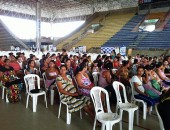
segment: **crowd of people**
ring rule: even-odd
[[[97,85],[104,88],[111,93],[110,97],[111,103],[116,103],[116,97],[115,92],[112,85],[113,81],[119,81],[124,84],[127,90],[131,88],[130,81],[131,81],[134,87],[134,93],[135,98],[145,100],[143,101],[147,102],[148,108],[156,103],[160,102],[160,113],[164,113],[163,107],[170,98],[169,96],[161,96],[170,92],[169,90],[170,82],[170,56],[166,56],[162,55],[158,57],[150,57],[146,55],[142,55],[138,54],[134,57],[129,56],[127,60],[123,60],[121,54],[113,52],[109,55],[98,55],[94,61],[91,56],[87,54],[77,55],[68,55],[65,49],[63,49],[62,53],[53,54],[47,53],[46,55],[42,55],[42,59],[38,59],[35,55],[31,54],[27,59],[23,53],[17,53],[15,56],[13,53],[9,53],[9,56],[0,56],[0,79],[8,91],[8,97],[10,102],[15,102],[19,101],[20,93],[23,88],[23,79],[24,75],[31,74],[36,74],[41,77],[44,72],[47,78],[45,83],[49,90],[55,88],[52,86],[57,86],[59,91],[61,94],[61,99],[68,103],[70,113],[77,111],[83,108],[90,116],[94,118],[94,111],[92,106],[90,102],[90,91],[94,86],[93,72],[99,72],[99,79]],[[169,127],[165,121],[165,128],[168,129]],[[163,120],[165,120],[165,114],[161,114],[163,115]],[[166,99],[162,99],[166,97]]]

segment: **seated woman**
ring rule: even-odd
[[[76,79],[79,87],[80,92],[85,96],[89,96],[90,98],[90,91],[93,86],[94,86],[92,82],[91,82],[89,77],[87,73],[86,74],[87,68],[87,63],[84,62],[80,64],[79,67],[78,71],[76,75]]]
[[[98,61],[94,60],[92,66],[92,73],[95,72],[99,72],[100,71],[97,65],[98,65]]]
[[[49,87],[50,89],[51,85],[55,84],[56,78],[57,77],[59,73],[59,69],[55,67],[55,61],[51,60],[49,63],[49,67],[48,68],[45,72],[47,78],[46,81],[46,85],[48,89]]]
[[[151,74],[154,72],[151,71],[152,69],[151,65],[146,65],[145,68],[145,72],[143,76],[143,83],[144,81],[143,88],[144,86],[146,93],[150,96],[148,97],[155,98],[159,98],[159,96],[163,93],[160,92],[161,90],[160,86],[161,87],[157,81],[158,80],[155,80],[155,77]],[[153,88],[156,87],[158,88]],[[153,83],[154,81],[154,85]],[[157,85],[156,83],[157,82]]]
[[[35,64],[34,60],[29,60],[28,62],[28,66],[26,70],[25,68],[25,75],[30,74],[37,74],[38,76],[39,73],[37,69],[35,68]]]
[[[35,68],[38,68],[39,66],[39,62],[37,62],[38,59],[35,55],[31,54],[30,55],[30,60],[33,60],[35,65],[34,64]]]
[[[57,55],[55,63],[56,67],[60,67],[61,65],[60,57],[58,56]]]
[[[66,62],[65,63],[67,67],[67,75],[71,75],[69,76],[74,77],[74,72],[72,67],[71,66],[71,60],[70,59],[66,59]]]
[[[158,98],[154,98],[154,99],[150,97],[149,96],[145,91],[144,87],[143,86],[143,79],[142,77],[144,73],[144,68],[141,66],[140,65],[137,69],[137,75],[136,75],[132,77],[132,81],[134,88],[134,94],[135,98],[143,100],[147,103],[148,106],[152,106],[157,102],[158,102],[159,99]]]
[[[13,55],[12,54],[10,62],[10,66],[14,69],[15,72],[18,77],[23,77],[23,71],[21,69],[20,65],[17,61],[15,56]]]
[[[163,70],[163,66],[162,62],[158,62],[157,64],[156,62],[156,71],[159,77],[162,81],[164,83],[169,86],[170,86],[170,78],[168,78],[165,74]]]
[[[4,56],[0,56],[0,66],[4,66],[4,62],[5,58]]]
[[[11,67],[10,66],[10,61],[9,59],[5,59],[4,62],[4,67],[1,68],[2,71],[3,69],[3,74],[2,81],[4,85],[7,89],[7,95],[9,102],[14,103],[19,101],[21,96],[20,93],[22,88],[22,84],[20,79],[16,79],[15,72],[13,68]]]
[[[124,84],[125,87],[130,87],[129,78],[129,69],[128,71],[129,65],[129,61],[123,60],[122,62],[122,66],[117,70],[116,74],[119,78],[119,81]]]
[[[75,74],[77,68],[79,64],[79,57],[75,55],[73,57],[72,65],[71,65],[74,71]]]
[[[104,64],[102,71],[100,72],[99,81],[99,86],[104,88],[108,91],[111,92],[111,100],[109,101],[114,101],[115,104],[116,102],[116,97],[115,90],[113,88],[112,84],[114,80],[117,80],[115,75],[114,75],[112,71],[113,67],[113,65],[110,61],[106,61]]]
[[[67,102],[69,113],[71,113],[79,110],[83,108],[92,118],[93,120],[94,116],[91,105],[90,106],[90,101],[84,96],[81,95],[81,94],[73,84],[71,77],[68,75],[66,75],[67,69],[68,68],[64,65],[61,65],[60,68],[60,74],[56,79],[57,86],[60,93],[61,93],[60,98],[65,102]]]
[[[119,59],[120,58],[116,56],[115,58],[114,56],[113,63],[113,68],[118,69],[120,66]]]
[[[43,64],[40,65],[41,72],[44,73],[48,68],[49,60],[50,62],[49,58],[45,57],[42,59]]]
[[[163,62],[163,70],[166,76],[169,77],[170,77],[170,67],[168,61],[169,60],[164,59]]]

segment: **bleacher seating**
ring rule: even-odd
[[[75,46],[79,46],[83,45],[86,46],[87,50],[93,47],[101,47],[101,45],[102,45],[115,34],[119,31],[120,31],[121,28],[134,16],[134,12],[129,12],[131,13],[120,13],[116,14],[118,13],[113,13],[107,16],[103,22],[103,26],[100,30],[93,34],[89,34],[75,45]]]
[[[162,30],[156,30],[152,32],[138,32],[138,27],[143,20],[146,19],[153,19],[158,18],[163,22],[168,15],[165,12],[161,13],[152,13],[147,15],[143,14],[135,15],[134,17],[134,13],[130,12],[132,13],[109,13],[109,15],[105,16],[106,15],[100,16],[96,18],[79,32],[78,34],[73,35],[73,37],[68,39],[68,40],[64,41],[64,44],[69,43],[70,39],[71,41],[84,31],[87,27],[93,23],[99,23],[99,20],[103,27],[101,29],[94,33],[89,33],[79,41],[75,44],[73,45],[74,47],[81,46],[86,46],[87,51],[88,50],[93,47],[118,47],[125,46],[129,48],[146,49],[152,48],[156,48],[165,49],[170,47],[170,37],[168,36],[170,33],[170,21],[167,22]],[[62,47],[62,44],[59,45]]]
[[[165,49],[170,48],[170,34],[169,36],[170,32],[170,20],[169,20],[165,27],[166,28],[162,31],[158,31],[148,32],[147,36],[138,44],[138,48],[158,48],[162,49],[160,48]]]
[[[103,47],[107,46],[105,47],[109,47],[113,46],[111,47],[127,46],[132,43],[136,41],[138,39],[138,35],[142,33],[140,32],[133,32],[133,29],[143,20],[145,15],[135,15],[129,22],[128,21],[124,27],[123,25],[123,28],[108,40],[103,46]]]
[[[136,11],[135,10],[131,10],[126,13],[122,12],[111,12],[107,14],[107,13],[99,15],[91,22],[86,26],[79,31],[79,32],[75,34],[71,37],[67,39],[63,42],[57,45],[57,49],[61,49],[65,46],[67,50],[71,49],[72,47],[85,46],[86,46],[87,51],[88,50],[93,47],[101,47],[101,45],[102,45],[122,28],[134,15]],[[103,25],[97,32],[93,33],[86,33],[86,35],[84,37],[80,38],[81,34],[91,25],[95,23],[99,23]],[[72,42],[73,40],[77,38],[78,40],[73,45]],[[71,43],[71,47],[70,45]]]
[[[81,37],[82,34],[84,34],[85,29],[91,25],[91,24],[98,23],[100,21],[104,14],[100,14],[102,15],[95,17],[97,18],[93,18],[95,19],[93,20],[82,28],[81,30],[74,34],[70,37],[65,40],[59,44],[57,45],[57,49],[60,50],[66,45],[67,45],[71,44],[74,40],[75,39]]]
[[[166,49],[170,47],[170,35],[169,37],[170,31],[170,19],[168,22],[165,26],[163,30],[161,31],[156,30],[152,32],[138,32],[133,31],[133,30],[145,17],[145,15],[136,15],[118,32],[107,41],[102,47],[117,47],[126,46],[129,48],[136,47],[134,48],[141,49],[158,48],[162,49]],[[153,13],[155,14],[150,14],[145,18],[149,19],[158,18],[163,21],[165,19],[166,13]],[[160,15],[162,16],[157,16]],[[138,44],[135,44],[136,43]],[[134,45],[136,46],[133,46]]]

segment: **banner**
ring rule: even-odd
[[[122,56],[126,56],[126,47],[124,46],[122,47],[120,47],[120,53]]]

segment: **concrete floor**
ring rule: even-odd
[[[29,104],[29,106],[26,110],[25,106],[26,102],[26,96],[24,92],[22,95],[22,101],[14,104],[4,102],[6,101],[1,99],[0,100],[0,130],[92,130],[94,124],[89,121],[89,116],[83,114],[83,119],[80,119],[79,114],[79,112],[73,113],[72,115],[71,124],[69,125],[66,124],[66,110],[64,105],[62,106],[61,115],[60,119],[57,118],[59,104],[55,103],[52,107],[49,103],[49,95],[47,96],[48,100],[48,108],[45,108],[45,104],[42,97],[40,97],[38,101],[37,112],[35,113],[32,112],[32,102],[30,99]],[[142,117],[142,112],[140,112],[140,117],[139,124],[137,127],[136,123],[136,119],[135,117],[134,126],[134,130],[159,130],[159,122],[154,110],[153,111],[152,115],[147,115],[147,120],[143,120]],[[128,115],[125,111],[123,118],[123,130],[128,130]],[[118,124],[114,126],[113,125],[113,130],[119,130],[119,126]],[[101,128],[96,126],[96,130],[100,130]]]

